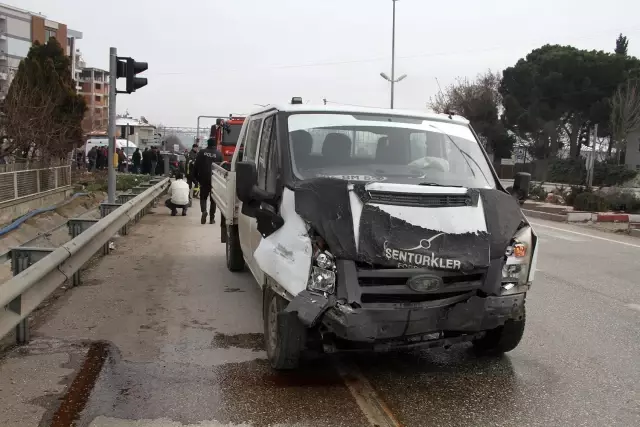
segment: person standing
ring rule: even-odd
[[[142,156],[141,155],[139,148],[138,149],[137,147],[132,156],[133,168],[133,173],[136,174],[140,174],[140,168]]]
[[[103,152],[102,147],[97,147],[96,150],[96,168],[97,170],[101,170],[102,169],[103,157]]]
[[[199,148],[198,144],[193,144],[192,149],[185,155],[187,168],[186,172],[187,182],[189,186],[190,192],[190,199],[191,197],[191,191],[193,187],[194,181],[193,177],[194,173],[193,171],[198,152]]]
[[[126,157],[124,153],[124,150],[120,148],[117,149],[118,159],[117,170],[120,172],[124,172],[125,168],[125,163]]]
[[[214,138],[209,138],[206,149],[200,151],[197,155],[194,167],[194,180],[199,183],[200,188],[201,224],[206,224],[207,214],[207,199],[210,199],[210,210],[209,214],[210,220],[210,224],[215,224],[215,219],[216,205],[212,197],[211,188],[212,164],[215,163],[220,164],[224,158],[221,153],[216,147],[216,142]]]
[[[159,158],[158,152],[155,146],[151,148],[150,159],[150,174],[152,177],[155,176],[156,172],[157,165]]]
[[[96,170],[97,150],[97,149],[94,145],[89,151],[87,156],[89,161],[89,169],[92,173]]]
[[[149,147],[145,147],[145,149],[142,154],[142,174],[146,175],[150,173],[150,152]]]
[[[165,206],[171,210],[171,215],[176,217],[178,208],[182,208],[182,216],[187,216],[187,209],[189,205],[189,188],[187,183],[183,179],[183,174],[179,171],[175,171],[175,179],[172,183],[168,191],[170,196],[165,202]]]
[[[118,150],[115,150],[113,154],[113,165],[112,165],[117,172],[119,165],[119,159],[120,157],[118,153]]]

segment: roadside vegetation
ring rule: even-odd
[[[89,173],[83,173],[75,178],[76,191],[93,192],[106,192],[108,187],[107,176],[107,170],[103,171],[97,171]],[[116,191],[127,191],[137,186],[150,180],[150,175],[123,174],[116,174]]]

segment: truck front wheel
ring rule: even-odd
[[[288,302],[265,285],[263,297],[263,311],[265,344],[269,361],[273,369],[280,370],[289,370],[297,368],[300,359],[300,355],[304,345],[306,333],[306,329],[299,320],[296,313],[285,313],[284,311]]]
[[[507,321],[503,326],[487,331],[485,336],[473,342],[474,347],[479,351],[485,353],[506,353],[516,348],[522,339],[525,328],[525,313],[524,310],[521,319],[512,319]]]
[[[235,272],[243,271],[245,265],[242,252],[237,225],[228,226],[226,230],[226,261],[228,270]]]

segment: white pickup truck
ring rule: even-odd
[[[305,346],[329,351],[356,350],[386,351],[398,348],[449,345],[470,340],[480,351],[507,352],[518,346],[525,327],[525,298],[534,278],[538,241],[515,197],[527,197],[529,183],[527,174],[517,176],[511,195],[504,190],[468,121],[460,117],[403,111],[300,105],[267,106],[246,118],[230,165],[214,166],[212,177],[213,196],[222,215],[222,240],[225,244],[228,270],[241,271],[247,266],[264,292],[264,332],[268,358],[275,369],[294,369]]]

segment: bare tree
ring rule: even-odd
[[[500,115],[502,108],[502,98],[499,91],[501,79],[500,73],[488,71],[486,73],[479,75],[472,81],[466,78],[460,79],[447,87],[430,100],[429,105],[435,112],[461,115],[468,119],[489,152],[493,153],[496,160],[510,156],[514,141],[513,137],[507,133],[500,119]]]
[[[626,148],[627,138],[630,133],[635,130],[640,130],[640,89],[638,80],[629,80],[619,86],[611,99],[611,110],[610,123],[612,135],[611,142],[617,148],[618,154],[622,150]]]

